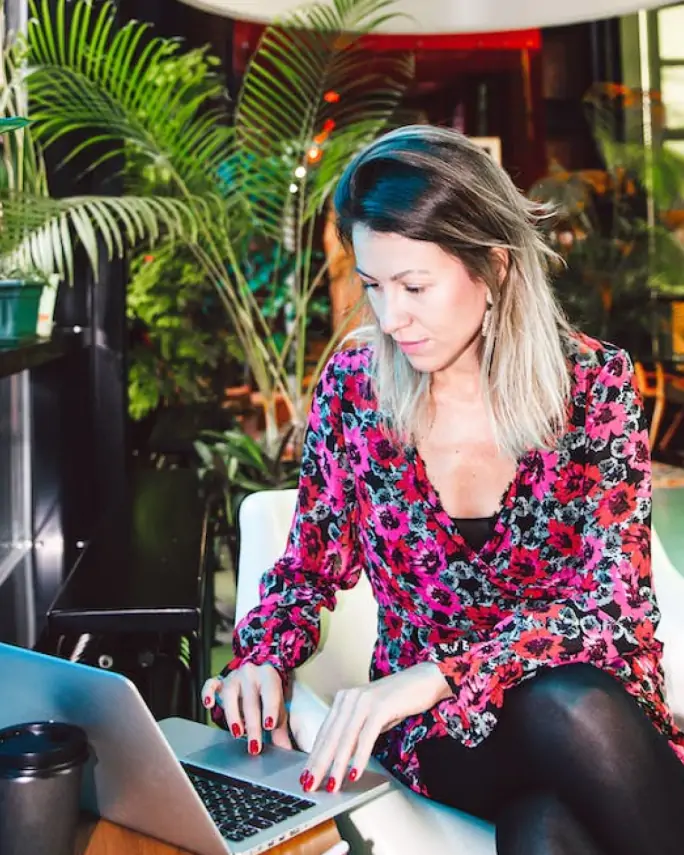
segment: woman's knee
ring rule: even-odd
[[[530,792],[511,802],[502,810],[496,820],[496,830],[497,852],[530,855],[553,852],[582,853],[582,855],[593,855],[598,851],[585,829],[575,817],[566,804],[552,792]]]
[[[580,663],[549,669],[514,689],[507,700],[507,713],[514,721],[514,726],[524,740],[545,741],[547,749],[549,740],[560,739],[567,743],[572,742],[572,736],[580,737],[583,743],[591,742],[592,733],[604,734],[632,712],[633,701],[619,682],[609,674],[588,664]]]
[[[523,825],[528,827],[537,826],[544,826],[548,827],[556,823],[559,817],[564,816],[566,809],[554,793],[539,791],[530,791],[508,802],[501,810],[495,820],[498,829],[502,830]]]

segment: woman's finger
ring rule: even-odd
[[[329,775],[326,784],[326,791],[331,792],[338,792],[349,775],[351,768],[355,768],[360,752],[359,748],[363,733],[368,726],[368,717],[366,712],[361,706],[357,706],[353,711],[339,737],[336,750],[330,765]],[[357,779],[359,773],[358,769],[351,777],[352,781]],[[349,766],[354,756],[354,766]]]
[[[331,708],[328,712],[316,735],[312,749],[309,754],[308,760],[300,778],[300,782],[305,792],[311,791],[318,782],[312,773],[312,769],[318,769],[321,764],[321,756],[324,751],[332,727],[338,713],[339,703],[336,698]]]
[[[338,693],[335,697],[332,705],[327,714],[316,735],[312,749],[309,755],[309,764],[313,763],[320,754],[327,740],[329,732],[342,704],[342,694]]]
[[[280,720],[276,726],[271,732],[272,743],[276,746],[288,750],[293,750],[294,746],[291,739],[288,724],[288,718],[286,710],[283,710],[283,714]]]
[[[234,738],[238,738],[244,734],[244,724],[240,710],[241,681],[237,678],[233,678],[224,682],[220,695],[221,702],[223,706],[225,719],[229,729]]]
[[[330,723],[325,733],[319,733],[308,767],[312,777],[311,786],[307,789],[314,790],[323,785],[329,792],[335,789],[337,782],[328,773],[339,751],[340,744],[344,740],[351,740],[355,745],[359,724],[356,713],[356,694],[345,692],[331,710]]]
[[[262,682],[261,700],[262,724],[264,730],[271,732],[272,743],[278,747],[291,750],[293,746],[288,732],[288,716],[285,706],[282,681],[279,674],[273,670],[272,674],[264,675]]]
[[[201,691],[202,702],[206,709],[210,709],[214,707],[216,703],[216,693],[220,691],[222,686],[222,680],[218,677],[212,677],[205,681]]]
[[[305,771],[306,779],[302,781],[303,789],[308,792],[318,789],[325,774],[329,767],[335,746],[332,735],[340,713],[331,709],[324,723],[318,733],[314,745],[307,762]]]
[[[241,681],[241,696],[243,717],[248,743],[248,753],[255,755],[260,753],[262,744],[261,701],[261,684],[257,677],[250,674],[243,674]]]
[[[261,682],[261,700],[262,722],[263,729],[267,731],[273,731],[277,724],[281,721],[284,704],[282,682],[279,676],[274,672],[273,674],[267,673],[263,674]]]
[[[356,749],[349,763],[348,779],[352,782],[358,779],[365,771],[370,760],[371,754],[376,741],[381,732],[381,727],[376,718],[370,715],[366,720],[359,733],[356,745]]]

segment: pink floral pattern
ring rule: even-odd
[[[379,608],[379,633],[370,670],[371,680],[427,660],[438,664],[454,694],[422,715],[410,717],[379,738],[374,753],[396,776],[423,793],[415,748],[420,740],[447,735],[474,748],[494,730],[507,690],[546,668],[577,662],[591,663],[621,680],[684,762],[684,734],[676,727],[664,699],[660,642],[653,637],[660,617],[651,586],[650,549],[650,470],[647,432],[630,360],[624,351],[579,335],[568,354],[574,380],[567,428],[552,451],[532,450],[520,458],[516,476],[501,504],[492,536],[479,552],[472,551],[441,504],[416,449],[390,440],[383,433],[369,375],[370,350],[363,348],[340,352],[331,359],[317,388],[304,448],[297,507],[285,554],[261,580],[261,603],[238,624],[234,639],[235,658],[227,671],[248,662],[273,664],[285,677],[315,651],[319,641],[319,611],[334,608],[336,591],[353,587],[362,572],[368,573]]]

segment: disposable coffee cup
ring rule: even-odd
[[[88,757],[88,744],[85,732],[76,726],[54,722],[38,722],[21,724],[0,730],[0,855],[73,855],[75,847],[83,766]]]

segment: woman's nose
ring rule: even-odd
[[[393,335],[398,331],[407,326],[410,321],[410,317],[406,311],[401,307],[401,300],[385,296],[380,313],[379,322],[382,332],[386,335]]]

